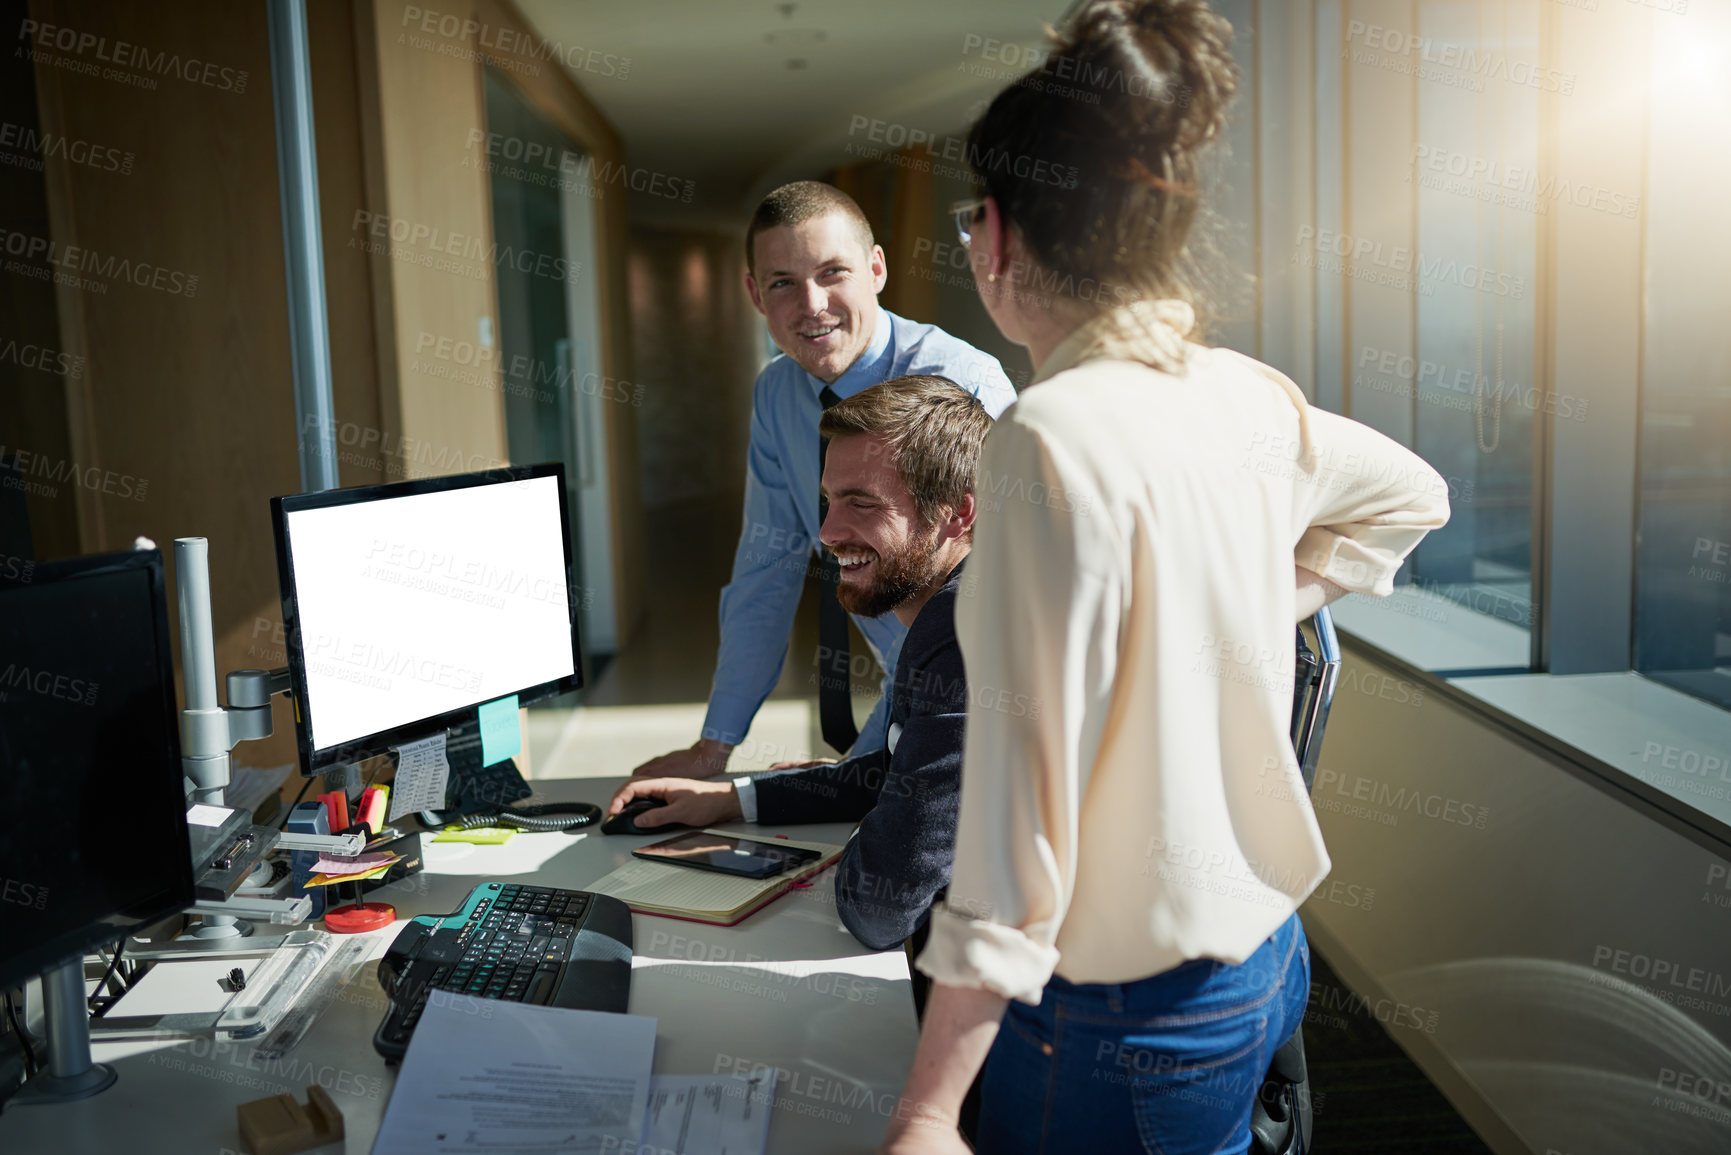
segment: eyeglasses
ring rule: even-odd
[[[980,197],[958,202],[952,208],[959,238],[964,247],[971,247],[972,224],[983,214],[986,198]]]

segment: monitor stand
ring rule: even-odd
[[[82,954],[41,974],[48,1042],[48,1069],[30,1078],[10,1101],[16,1105],[43,1105],[74,1101],[93,1096],[113,1085],[119,1076],[111,1066],[93,1062],[90,1046],[89,1015],[84,984]]]

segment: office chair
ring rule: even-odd
[[[1250,1155],[1301,1155],[1309,1151],[1313,1127],[1312,1106],[1300,1024],[1275,1054],[1252,1108]],[[1293,744],[1307,792],[1312,789],[1322,741],[1341,663],[1338,639],[1328,610],[1325,606],[1310,621],[1317,640],[1317,651],[1311,651],[1301,627],[1297,632],[1297,657],[1291,730]]]

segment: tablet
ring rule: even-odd
[[[817,851],[775,842],[753,840],[696,830],[634,850],[632,855],[644,859],[757,879],[766,878],[819,861],[822,855]]]

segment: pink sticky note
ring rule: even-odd
[[[390,851],[363,854],[349,857],[322,854],[313,867],[313,872],[338,876],[359,873],[387,864],[397,856]]]

